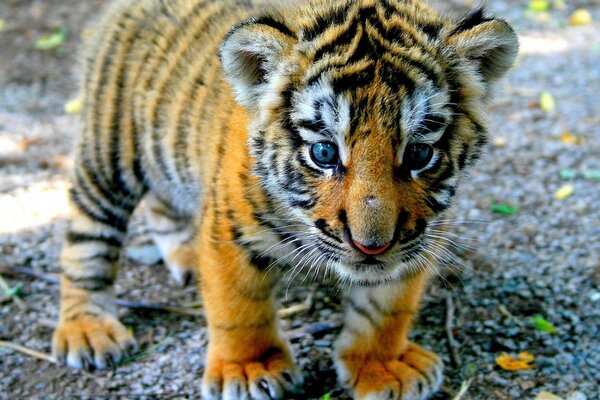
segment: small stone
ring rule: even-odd
[[[545,391],[543,391],[538,393],[534,400],[563,400],[562,398],[552,393]]]
[[[162,258],[157,247],[152,245],[145,245],[143,246],[135,247],[131,247],[127,249],[127,257],[132,261],[142,265],[152,265],[156,264],[160,262]]]
[[[583,393],[579,391],[574,391],[570,393],[567,396],[566,400],[587,400],[587,396]]]
[[[497,137],[493,139],[494,146],[501,148],[506,146],[507,142],[506,138],[502,137]]]

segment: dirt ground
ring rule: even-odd
[[[569,400],[600,399],[600,182],[593,172],[600,169],[600,1],[588,1],[551,1],[548,12],[529,13],[527,1],[495,0],[487,8],[514,24],[521,38],[521,52],[517,64],[492,107],[492,144],[465,184],[455,203],[457,252],[428,292],[412,338],[442,355],[446,366],[445,384],[436,399],[453,399],[462,388],[462,399],[501,399],[532,398],[545,391]],[[63,106],[76,93],[76,53],[84,23],[99,12],[105,0],[5,0],[0,3],[0,276],[19,296],[11,297],[0,287],[0,341],[21,345],[40,353],[33,356],[0,347],[0,399],[69,398],[198,398],[206,338],[201,308],[194,287],[179,288],[146,246],[142,223],[135,220],[130,248],[125,253],[117,287],[118,297],[129,305],[121,308],[121,320],[134,331],[143,350],[127,363],[109,371],[76,371],[54,365],[42,357],[50,352],[50,337],[58,313],[57,260],[67,212],[66,195],[72,141],[78,135],[78,116],[65,114]],[[304,303],[299,312],[282,318],[282,326],[307,377],[306,393],[297,398],[348,398],[348,394],[337,386],[329,354],[342,322],[341,294],[326,285],[283,283],[280,290],[281,308],[287,311]],[[495,363],[503,351],[514,355],[525,350],[536,356],[531,370],[505,371]],[[49,51],[34,48],[38,38],[64,30],[66,41]],[[596,22],[583,26],[569,26],[569,17],[576,8],[586,8]],[[561,200],[553,196],[564,185],[572,186],[573,194]],[[544,91],[551,95],[555,105],[548,108],[548,96],[539,104]],[[451,4],[455,12],[469,1],[456,0]],[[127,259],[137,253],[136,262]]]

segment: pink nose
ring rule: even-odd
[[[389,242],[380,247],[366,246],[360,243],[355,240],[352,240],[355,246],[362,252],[368,255],[377,255],[382,253],[389,247],[391,243]]]

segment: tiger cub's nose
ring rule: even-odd
[[[365,245],[353,239],[352,240],[353,244],[355,245],[357,249],[358,249],[365,254],[370,255],[377,255],[383,253],[390,246],[391,242],[386,243],[382,245]]]

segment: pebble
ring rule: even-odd
[[[583,393],[579,391],[573,391],[567,395],[566,400],[587,400],[587,396]]]

